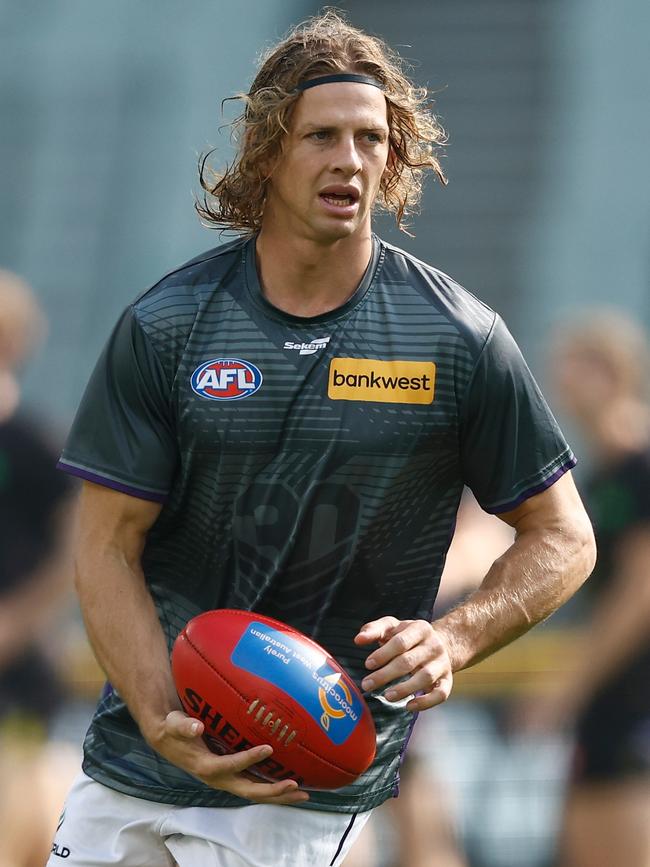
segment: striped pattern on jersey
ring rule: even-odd
[[[169,645],[192,615],[219,606],[255,610],[289,623],[321,642],[360,683],[369,650],[355,647],[353,638],[362,623],[387,614],[401,619],[430,618],[464,483],[471,487],[486,510],[503,511],[550,484],[575,461],[516,346],[496,314],[443,274],[377,239],[367,272],[353,297],[339,309],[309,319],[288,315],[272,307],[262,295],[255,267],[254,239],[242,239],[222,247],[168,275],[124,313],[89,385],[60,464],[68,471],[140,496],[164,500],[163,510],[149,535],[142,563]],[[238,798],[209,789],[162,759],[147,746],[119,696],[107,688],[85,741],[85,769],[93,778],[126,793],[168,803],[223,806],[242,804]],[[400,761],[414,716],[377,696],[367,698],[378,730],[377,759],[355,784],[334,792],[312,793],[306,808],[346,811],[367,810],[395,793]],[[261,372],[264,381],[255,392],[233,399],[211,399],[192,388],[193,375],[208,361],[241,360]],[[240,380],[218,369],[211,380],[216,391]],[[420,402],[434,371],[433,395]]]

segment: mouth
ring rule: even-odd
[[[334,194],[321,193],[320,197],[325,201],[332,205],[342,207],[353,205],[357,200],[350,195]]]
[[[359,201],[360,195],[359,191],[353,187],[332,186],[326,188],[319,193],[319,197],[328,207],[328,209],[338,210],[342,213],[348,213],[352,211],[356,211],[356,207]]]

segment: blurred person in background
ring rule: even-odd
[[[20,391],[18,372],[40,342],[45,330],[45,318],[30,288],[17,276],[0,270],[0,779],[1,867],[41,867],[49,851],[56,815],[51,809],[50,784],[44,762],[48,728],[66,693],[56,666],[48,658],[48,639],[53,623],[69,595],[64,553],[69,511],[69,481],[56,472],[56,450],[38,422],[19,411]]]
[[[579,324],[563,328],[553,346],[551,364],[557,398],[578,425],[592,454],[591,474],[583,490],[596,533],[599,555],[595,573],[582,594],[591,601],[589,623],[581,654],[563,677],[552,699],[536,705],[528,725],[541,728],[575,727],[575,752],[560,843],[559,867],[650,867],[650,408],[648,401],[650,354],[647,336],[638,325],[614,311],[596,311],[582,315]]]

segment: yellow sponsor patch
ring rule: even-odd
[[[344,358],[333,358],[330,364],[328,388],[328,397],[334,400],[369,401],[391,403],[424,404],[432,403],[434,396],[436,365],[432,362],[400,361],[387,361],[368,359]]]

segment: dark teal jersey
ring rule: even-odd
[[[353,637],[364,622],[383,616],[430,618],[463,486],[468,485],[486,511],[505,512],[548,486],[576,462],[509,332],[495,313],[441,272],[374,238],[371,263],[355,294],[341,308],[306,319],[279,311],[263,297],[256,271],[254,239],[240,239],[199,257],[164,278],[125,310],[90,380],[61,461],[63,470],[164,505],[147,538],[142,565],[170,646],[188,619],[204,610],[223,607],[254,610],[278,618],[316,638],[360,682],[369,650],[354,646]],[[165,761],[147,746],[118,694],[107,685],[85,742],[85,770],[90,776],[124,793],[173,804],[229,806],[243,801],[208,788]],[[369,810],[394,793],[401,755],[413,723],[413,714],[374,695],[367,697],[378,731],[377,761],[355,784],[335,792],[313,793],[307,807],[343,811]]]

